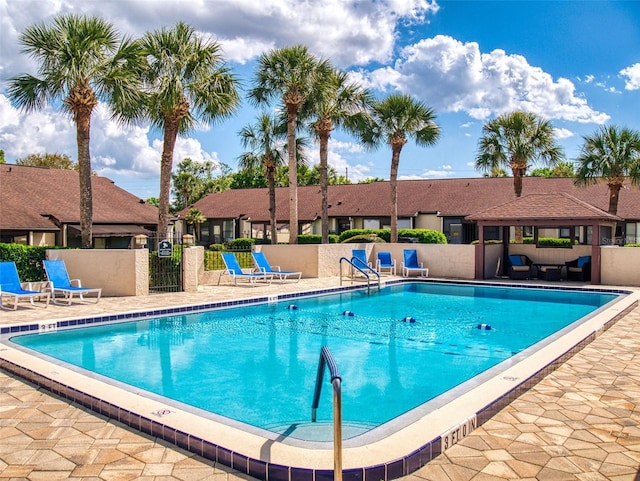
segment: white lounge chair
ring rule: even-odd
[[[68,273],[64,260],[44,260],[43,263],[48,282],[48,287],[52,296],[52,301],[55,305],[64,303],[58,301],[56,295],[62,295],[62,299],[66,305],[70,305],[75,294],[80,300],[85,301],[84,296],[88,294],[95,295],[95,303],[98,302],[101,296],[101,288],[86,287],[82,287],[80,279],[70,279]]]
[[[28,299],[33,306],[34,304],[33,299],[45,297],[45,307],[48,306],[50,299],[50,293],[30,290],[30,283],[21,283],[15,262],[11,261],[4,261],[0,263],[0,308],[7,309],[4,305],[4,298],[7,297],[14,299],[12,310],[17,310],[18,302],[22,299]]]
[[[256,266],[259,272],[266,274],[270,274],[277,278],[281,280],[285,280],[290,277],[295,278],[296,276],[299,281],[303,272],[288,271],[282,271],[280,267],[276,265],[271,266],[263,252],[252,252],[252,257]]]
[[[235,285],[237,285],[237,280],[239,279],[248,281],[251,285],[255,286],[257,281],[263,281],[270,284],[273,278],[273,274],[246,272],[241,268],[234,254],[232,253],[221,253],[222,258],[226,268],[220,275],[218,281],[218,285],[223,275],[228,275],[232,277]]]

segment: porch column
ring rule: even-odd
[[[480,222],[479,227],[479,241],[476,246],[475,253],[475,280],[484,280],[484,255],[485,251],[484,247],[484,224]]]
[[[592,227],[592,247],[591,278],[591,283],[598,285],[601,283],[601,254],[600,239],[599,224],[595,223]]]

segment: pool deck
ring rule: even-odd
[[[430,480],[637,480],[640,467],[640,307],[637,307],[570,359],[457,444],[403,480],[407,481]],[[0,479],[58,480],[167,480],[252,479],[246,476],[94,413],[0,370]],[[255,287],[212,286],[194,294],[182,293],[123,298],[102,298],[98,304],[51,305],[46,309],[24,305],[16,311],[0,311],[0,325],[21,324],[30,322],[170,307],[339,286],[337,277]]]

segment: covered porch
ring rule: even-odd
[[[500,265],[507,266],[511,246],[510,239],[510,227],[532,226],[534,230],[534,241],[537,251],[542,252],[537,261],[544,264],[544,252],[547,248],[540,247],[538,243],[540,229],[548,228],[568,228],[570,232],[568,249],[573,249],[576,241],[575,227],[584,227],[589,234],[587,238],[591,247],[591,284],[601,284],[601,245],[613,244],[613,235],[616,223],[623,220],[566,193],[556,193],[552,194],[531,194],[471,215],[465,218],[478,224],[479,242],[476,246],[475,267],[475,279],[485,279],[485,259],[486,249],[484,233],[486,227],[502,227],[503,250]]]

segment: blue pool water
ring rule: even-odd
[[[369,295],[363,290],[283,302],[212,311],[48,333],[13,337],[12,342],[71,364],[141,389],[256,427],[309,440],[323,440],[327,433],[308,428],[320,348],[325,345],[331,349],[342,375],[343,417],[346,437],[357,435],[391,420],[440,395],[562,329],[616,298],[615,294],[426,283],[410,283],[388,287]],[[332,419],[331,388],[325,385],[317,415],[321,424]]]

